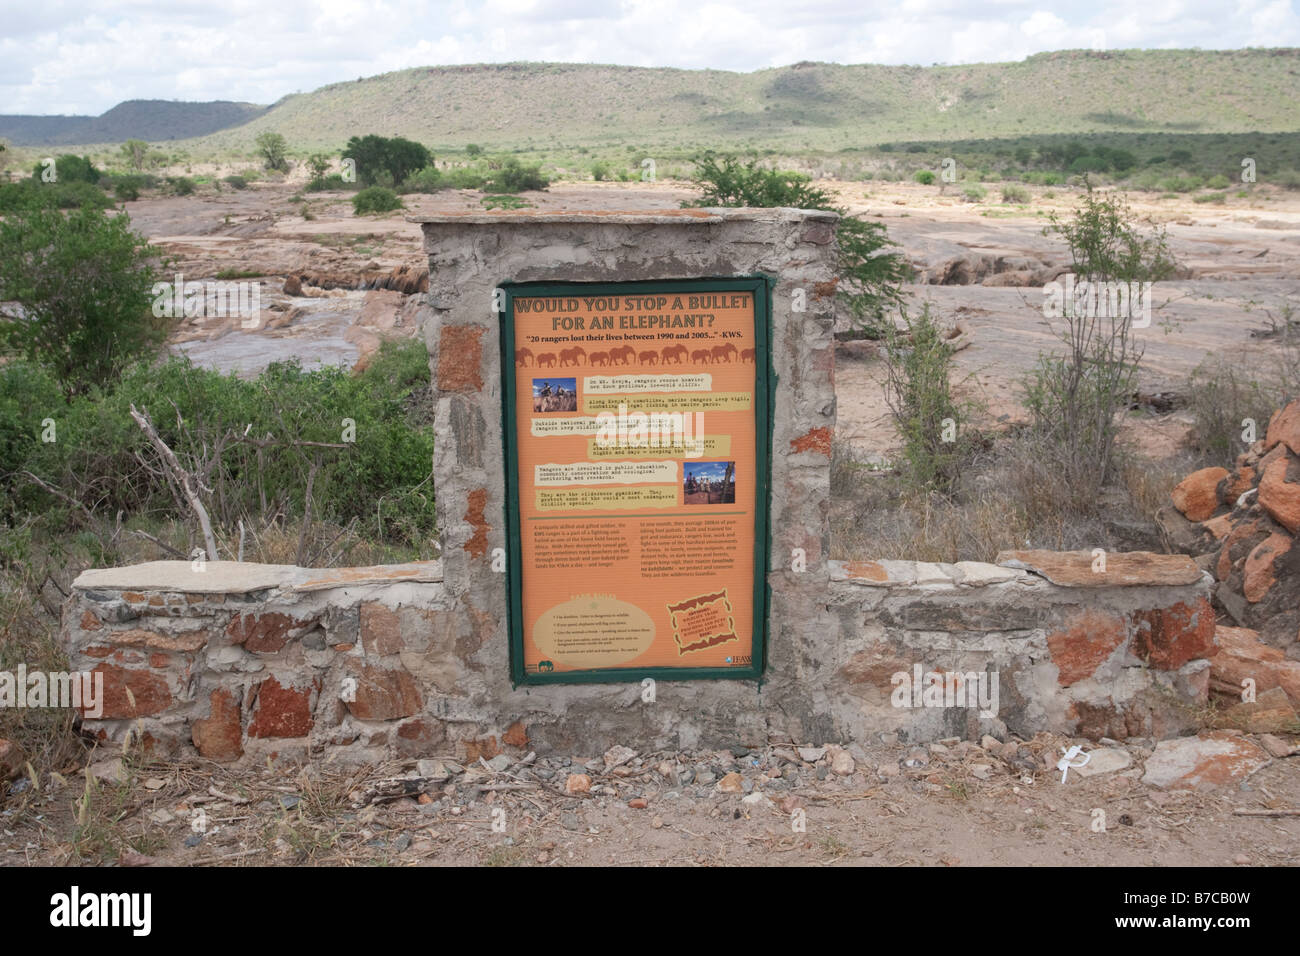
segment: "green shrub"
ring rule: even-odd
[[[603,181],[609,178],[610,168],[608,164],[603,162],[596,162],[591,166],[592,176],[594,181]]]
[[[1206,193],[1198,195],[1193,198],[1194,202],[1199,204],[1210,203],[1222,203],[1226,200],[1227,196],[1226,192],[1218,192],[1216,193]]]
[[[305,191],[317,192],[322,191],[341,191],[349,189],[355,189],[357,185],[346,182],[340,173],[331,173],[320,179],[314,179],[310,181],[303,187]]]
[[[1230,185],[1230,181],[1228,177],[1222,174],[1216,174],[1208,179],[1205,183],[1206,188],[1214,190],[1222,190],[1227,189]]]
[[[393,190],[382,186],[373,186],[362,190],[355,195],[352,200],[355,214],[359,215],[375,213],[384,213],[403,208],[401,200]]]
[[[137,174],[113,176],[112,183],[114,193],[119,200],[128,201],[138,200],[141,190],[145,184],[145,177]]]
[[[270,131],[265,131],[257,136],[255,140],[258,151],[262,156],[267,169],[283,172],[288,170],[289,166],[286,156],[287,144],[283,135]]]
[[[1160,181],[1160,188],[1165,192],[1185,193],[1197,190],[1202,186],[1202,180],[1195,176],[1185,177],[1176,176],[1168,177]]]
[[[187,196],[195,193],[196,185],[194,180],[188,177],[180,176],[182,177],[169,177],[167,180],[168,191],[172,194],[178,196]]]
[[[961,454],[959,438],[964,416],[951,392],[950,380],[953,352],[942,328],[932,315],[927,302],[918,317],[910,317],[904,312],[902,329],[890,323],[886,328],[882,350],[886,371],[885,399],[903,444],[903,455],[909,484],[916,488],[946,489],[955,478]]]
[[[1068,168],[1068,172],[1073,175],[1078,175],[1091,172],[1107,172],[1110,166],[1104,158],[1094,155],[1085,155],[1077,158],[1071,162]]]
[[[138,173],[143,170],[149,151],[149,143],[138,139],[129,139],[119,147],[119,152],[126,160],[132,169]]]
[[[0,221],[0,301],[16,301],[22,308],[22,317],[0,313],[0,335],[29,360],[50,367],[69,397],[112,381],[129,362],[154,352],[165,334],[165,323],[151,315],[154,252],[145,239],[131,230],[128,215],[107,216],[102,209],[86,205],[65,214],[48,203],[16,209]]]
[[[1027,204],[1031,202],[1032,196],[1029,190],[1023,187],[1017,186],[1005,186],[1002,190],[1002,199],[1004,203],[1023,204]]]
[[[101,173],[87,157],[79,157],[73,154],[62,154],[55,159],[54,170],[56,178],[54,182],[61,184],[70,184],[76,182],[95,184],[99,182]],[[32,178],[43,181],[43,174],[47,168],[43,162],[37,164],[33,169]]]
[[[476,168],[470,167],[456,167],[443,172],[443,180],[449,189],[481,189],[484,184],[484,174]]]
[[[236,190],[242,190],[247,188],[248,182],[247,177],[240,175],[228,175],[222,181]]]
[[[102,210],[113,205],[112,201],[102,189],[83,181],[47,183],[34,179],[24,179],[13,183],[0,185],[0,213],[7,213],[30,207],[45,207],[72,209],[88,206]]]
[[[929,170],[919,170],[914,175],[914,181],[920,184],[928,186],[933,184],[936,178],[933,172]]]
[[[437,191],[443,187],[441,172],[434,166],[426,166],[407,177],[403,185],[403,192],[432,193]]]
[[[1293,191],[1300,190],[1300,171],[1290,169],[1288,170],[1281,170],[1272,177],[1272,181],[1277,185],[1284,189]]]
[[[977,203],[983,200],[987,195],[987,189],[978,185],[971,185],[963,188],[963,197],[968,202]]]
[[[404,182],[412,173],[433,165],[434,155],[423,145],[401,137],[384,137],[372,134],[360,137],[351,137],[342,153],[343,158],[355,160],[357,177],[362,186],[378,185],[395,186]],[[387,180],[380,175],[387,174]]]
[[[1127,150],[1104,147],[1094,150],[1098,154],[1104,155],[1109,162],[1111,169],[1122,174],[1138,166],[1138,159],[1133,153]]]
[[[1142,347],[1133,334],[1129,319],[1066,309],[1054,329],[1064,349],[1041,354],[1025,385],[1025,404],[1031,415],[1033,432],[1051,461],[1044,463],[1057,474],[1065,491],[1060,505],[1067,511],[1089,513],[1097,507],[1101,490],[1117,473],[1116,439],[1118,430],[1117,417],[1127,405],[1134,388]],[[1147,236],[1139,233],[1127,203],[1117,194],[1102,195],[1089,190],[1070,221],[1064,222],[1053,212],[1043,233],[1063,237],[1069,249],[1074,273],[1085,281],[1126,283],[1165,280],[1175,269],[1162,228]]]
[[[694,207],[785,207],[809,209],[831,209],[829,193],[811,184],[811,178],[801,173],[774,170],[759,166],[757,159],[744,163],[735,157],[706,153],[696,158],[695,180],[703,190],[702,198],[682,204]]]
[[[311,180],[319,180],[323,179],[329,169],[331,161],[327,155],[319,153],[310,155],[307,164],[312,173]]]
[[[540,164],[528,166],[522,165],[517,159],[511,158],[504,162],[499,170],[492,171],[485,180],[483,189],[498,193],[513,193],[543,190],[550,184],[541,172]]]
[[[175,514],[175,497],[148,441],[128,413],[130,404],[148,412],[161,436],[185,467],[207,461],[205,502],[222,543],[238,541],[238,522],[253,528],[269,524],[278,513],[294,519],[303,516],[308,478],[313,469],[312,510],[315,520],[343,526],[353,522],[363,537],[427,551],[436,527],[431,483],[433,427],[427,351],[421,341],[385,342],[364,372],[356,375],[338,367],[304,371],[297,362],[274,364],[251,381],[197,367],[180,357],[130,366],[112,388],[62,401],[58,383],[48,371],[19,360],[0,367],[0,450],[5,454],[6,470],[0,474],[0,520],[65,508],[65,504],[22,476],[27,470],[82,502],[106,520]],[[39,439],[46,416],[57,419],[57,442]],[[351,420],[354,432],[344,440],[344,420]],[[318,442],[342,447],[304,447],[301,442]],[[256,436],[261,446],[241,440],[245,434]]]
[[[720,157],[707,152],[696,159],[696,181],[703,191],[701,198],[682,204],[691,207],[737,206],[760,207],[786,207],[833,210],[842,213],[837,227],[839,283],[836,296],[850,311],[855,326],[870,338],[881,336],[885,313],[903,303],[901,284],[909,278],[911,270],[902,254],[888,249],[895,246],[882,223],[863,220],[835,208],[828,192],[811,184],[810,178],[802,174],[760,167],[754,159],[744,164],[734,157]]]
[[[498,195],[486,195],[480,198],[480,203],[486,210],[501,209],[516,209],[533,207],[532,203],[517,195],[502,194]]]

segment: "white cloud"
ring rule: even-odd
[[[349,0],[222,0],[103,0],[90,14],[63,0],[20,5],[8,0],[0,49],[0,105],[12,113],[99,113],[126,98],[225,99],[270,103],[291,92],[413,66],[521,60],[752,70],[807,60],[895,64],[1001,62],[1055,49],[1279,46],[1300,45],[1300,19],[1291,0],[1238,0],[1228,9],[1215,0],[1105,0],[1088,8],[1058,0],[907,0],[898,5],[852,5],[839,0],[498,0],[376,0],[371,4]]]
[[[1059,17],[1049,11],[1037,10],[1021,24],[1020,31],[1033,40],[1044,39],[1049,41],[1063,35],[1067,28],[1066,22]]]

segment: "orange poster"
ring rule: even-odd
[[[766,506],[766,421],[765,320],[760,279],[645,285],[516,287],[507,310],[514,348],[506,395],[514,410],[511,452],[512,615],[518,680],[623,679],[667,670],[696,672],[696,676],[754,676],[761,668],[761,612],[756,629],[755,596],[762,600],[763,547],[754,546]]]

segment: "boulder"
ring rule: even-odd
[[[1264,441],[1265,451],[1270,450],[1279,444],[1285,444],[1293,454],[1300,455],[1300,400],[1292,402],[1274,414],[1270,420]]]
[[[1259,485],[1259,504],[1272,518],[1294,535],[1300,532],[1300,460],[1291,455],[1282,455],[1273,459],[1264,470]]]
[[[1221,482],[1230,475],[1226,468],[1212,467],[1198,470],[1187,477],[1175,487],[1171,493],[1171,498],[1178,511],[1192,521],[1203,521],[1213,516],[1219,506],[1218,487]]]

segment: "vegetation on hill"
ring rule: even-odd
[[[1012,137],[1026,133],[1078,135],[1101,132],[1274,132],[1300,129],[1300,100],[1293,95],[1300,50],[1194,51],[1190,50],[1046,52],[1017,63],[922,67],[805,63],[748,73],[574,64],[520,63],[419,68],[332,84],[309,93],[289,96],[245,125],[208,135],[197,149],[247,149],[258,132],[273,128],[304,149],[336,149],[382,114],[385,134],[423,142],[440,152],[478,146],[489,150],[635,146],[662,156],[686,156],[702,150],[764,149],[835,152],[900,140]]]

